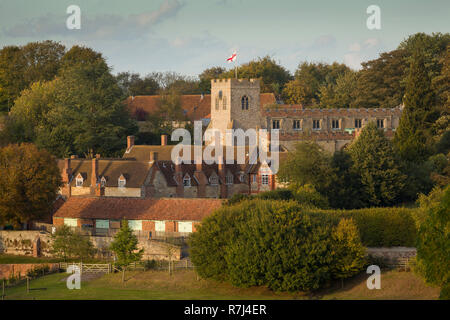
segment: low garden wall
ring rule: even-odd
[[[0,279],[8,279],[13,277],[18,278],[22,278],[26,276],[28,271],[31,270],[48,266],[49,268],[49,272],[53,272],[59,270],[59,263],[44,263],[40,264],[0,264]]]

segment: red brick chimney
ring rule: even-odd
[[[207,178],[204,172],[203,173],[202,161],[199,161],[196,165],[196,170],[194,173],[195,178],[198,182],[197,193],[197,197],[202,198],[206,197],[206,192]]]
[[[69,183],[71,175],[72,175],[71,164],[71,162],[69,158],[65,158],[64,161],[64,168],[62,174],[62,182],[65,183]]]
[[[135,138],[134,136],[127,136],[127,151],[128,151],[134,146]]]
[[[165,146],[167,145],[168,137],[167,135],[161,135],[161,146]]]
[[[93,158],[92,160],[92,164],[91,181],[91,187],[96,187],[98,179],[98,158]]]

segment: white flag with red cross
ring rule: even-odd
[[[237,55],[235,51],[228,59],[227,57],[227,61],[229,62],[233,62],[237,59],[236,58]]]

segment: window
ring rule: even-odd
[[[272,129],[280,129],[280,120],[273,120],[272,123]]]
[[[101,179],[101,187],[105,187],[106,185],[106,178],[103,176]]]
[[[180,232],[191,233],[192,231],[192,222],[180,221],[178,223],[178,231]]]
[[[293,120],[293,130],[301,130],[301,120]]]
[[[320,120],[313,120],[313,130],[320,130]]]
[[[118,180],[118,187],[120,188],[124,188],[126,184],[126,180],[124,176],[122,175],[121,175]]]
[[[221,91],[219,91],[219,99],[222,99],[223,95],[223,92]]]
[[[210,184],[213,185],[217,185],[218,183],[218,177],[214,175],[213,177],[212,175],[209,179]]]
[[[253,183],[257,183],[257,175],[255,174],[253,175],[252,176],[252,181]]]
[[[155,221],[155,231],[160,232],[165,232],[165,221]]]
[[[220,98],[216,97],[215,105],[215,109],[218,110],[219,110],[219,99]]]
[[[222,100],[223,106],[223,110],[226,110],[227,108],[227,100],[225,96],[224,96]]]
[[[138,231],[142,230],[142,220],[128,220],[128,225],[131,230],[136,231],[134,230]]]
[[[78,225],[78,219],[76,218],[64,218],[64,225],[65,225],[69,227],[77,227]]]
[[[84,180],[82,176],[81,175],[80,173],[76,178],[76,187],[82,187],[83,185]]]
[[[243,96],[241,99],[242,110],[248,110],[249,102],[248,98],[247,96]]]
[[[226,184],[229,185],[233,184],[233,176],[231,175],[227,175],[226,178]]]
[[[244,173],[240,173],[239,178],[240,182],[244,183],[245,181],[245,174]]]
[[[96,219],[95,222],[95,227],[98,229],[109,229],[110,223],[109,225],[109,220]]]
[[[332,119],[332,129],[339,129],[340,127],[339,120],[335,119]]]
[[[377,119],[377,127],[380,128],[384,128],[384,119]]]
[[[355,128],[360,128],[362,127],[362,123],[361,119],[355,119]]]
[[[191,185],[191,180],[189,176],[187,174],[183,179],[183,186],[188,187],[192,186]]]
[[[269,183],[269,175],[264,174],[263,176],[262,174],[262,178],[261,181],[262,185],[268,185]]]

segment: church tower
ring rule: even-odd
[[[227,129],[242,129],[245,131],[250,128],[255,129],[260,128],[263,124],[260,107],[260,80],[256,79],[213,79],[211,82],[211,122],[209,128],[217,129],[221,131],[223,137],[225,137],[225,133]]]

